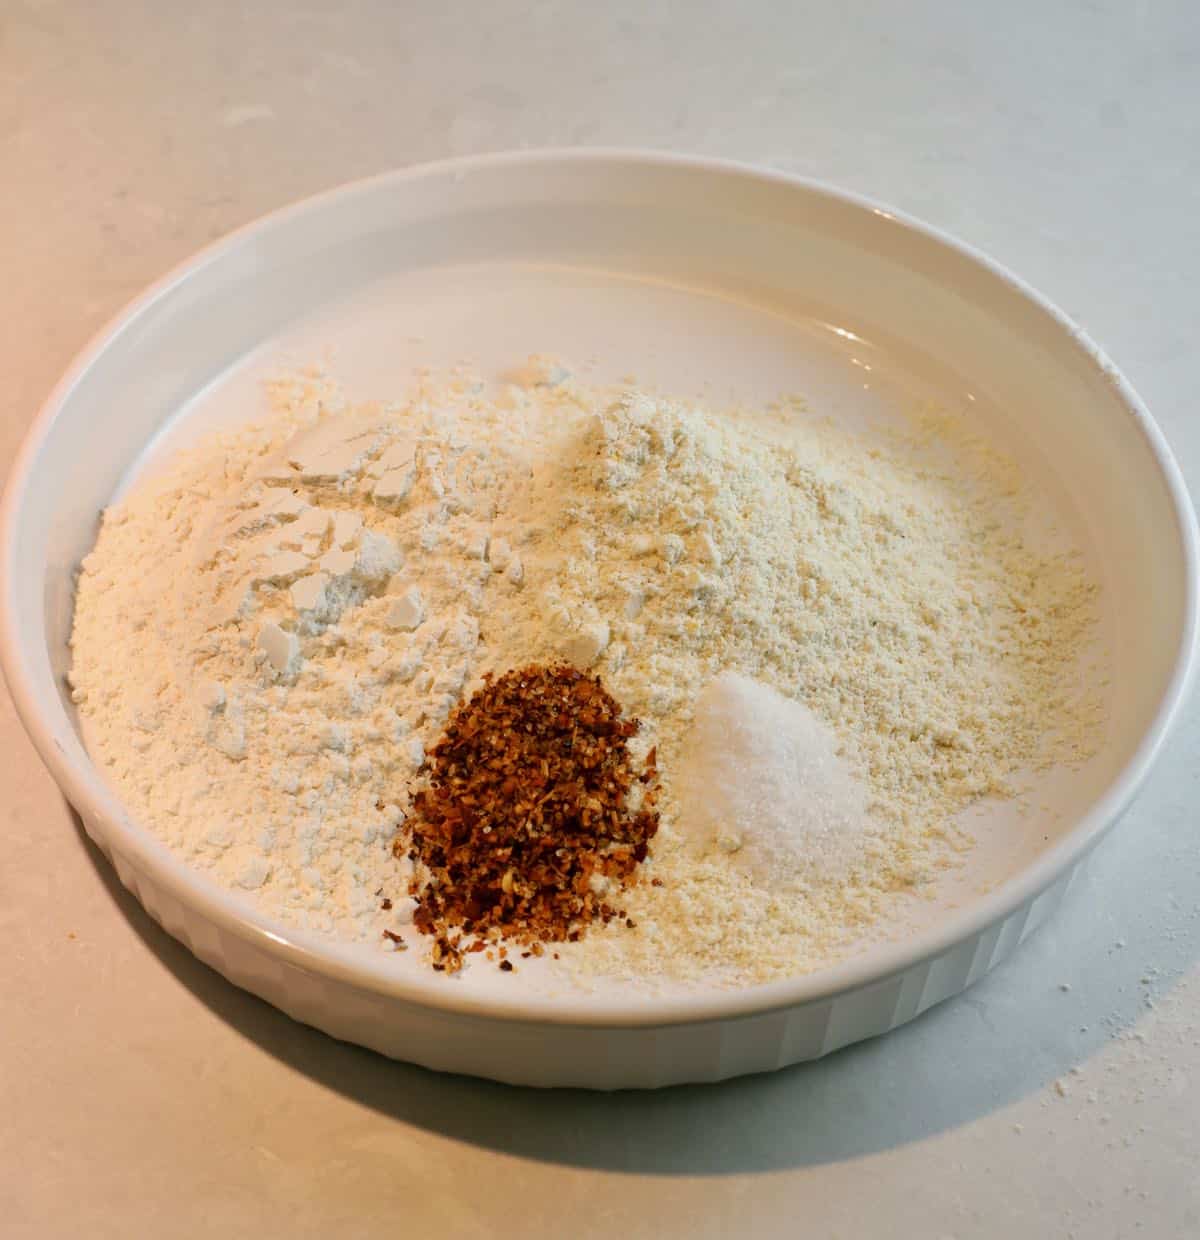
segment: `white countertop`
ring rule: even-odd
[[[981,984],[889,1037],[777,1075],[647,1095],[542,1094],[426,1073],[329,1040],[229,986],[151,924],[83,836],[3,698],[0,790],[0,1235],[11,1236],[664,1236],[1177,1237],[1200,1234],[1200,851],[1195,840],[1200,702],[1192,706],[1144,792],[1050,924]],[[507,2],[433,7],[366,2],[162,5],[150,0],[8,0],[0,43],[0,332],[5,380],[0,396],[0,454],[7,465],[40,401],[86,338],[148,281],[213,237],[289,200],[364,174],[438,156],[548,143],[641,145],[733,157],[811,175],[889,201],[987,250],[1075,315],[1126,372],[1163,427],[1194,490],[1200,480],[1195,330],[1200,269],[1200,7],[1191,0],[1020,0],[998,7],[943,0],[861,0],[845,5]]]

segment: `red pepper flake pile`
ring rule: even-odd
[[[622,718],[621,707],[596,678],[571,667],[531,665],[492,680],[450,716],[445,734],[428,756],[428,774],[412,797],[413,812],[394,850],[419,864],[410,892],[418,901],[413,924],[434,939],[433,968],[456,972],[464,954],[505,939],[528,947],[540,957],[544,941],[577,940],[590,923],[625,916],[605,896],[630,884],[658,826],[655,750],[651,750],[640,773],[634,771],[628,745],[640,721]],[[513,969],[500,945],[501,968]],[[630,804],[637,783],[643,795]]]

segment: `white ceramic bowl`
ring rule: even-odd
[[[968,985],[1011,951],[1055,907],[1089,850],[1115,821],[1146,775],[1184,696],[1198,640],[1196,519],[1164,440],[1137,397],[1099,350],[1055,308],[983,256],[892,211],[811,183],[721,163],[633,153],[595,151],[516,154],[431,165],[351,185],[277,213],[212,246],[147,291],[86,349],[43,407],[13,469],[3,507],[0,656],[18,710],[39,752],[124,883],[170,933],[229,979],[310,1025],[407,1061],[519,1083],[608,1088],[708,1081],[796,1062],[895,1027]],[[75,566],[93,542],[97,515],[165,427],[206,421],[233,368],[263,342],[287,340],[294,353],[333,333],[369,384],[428,357],[403,343],[421,327],[447,356],[592,346],[618,360],[634,356],[669,382],[733,377],[767,390],[866,358],[966,396],[1072,516],[1103,581],[1114,666],[1113,722],[1103,755],[1065,795],[1063,821],[1027,830],[994,857],[987,890],[947,904],[910,934],[819,973],[739,991],[660,998],[603,996],[555,999],[518,990],[475,992],[437,976],[397,975],[390,956],[275,925],[188,868],[126,813],[90,764],[63,688]],[[831,331],[822,355],[812,325]]]

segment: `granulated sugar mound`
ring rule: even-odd
[[[277,385],[274,418],[202,445],[108,510],[79,576],[70,679],[90,751],[133,814],[190,863],[284,921],[343,938],[379,942],[413,913],[390,844],[405,828],[410,787],[453,708],[494,672],[564,660],[595,673],[640,728],[635,761],[657,746],[661,823],[641,881],[624,902],[631,920],[564,945],[560,967],[576,978],[742,984],[826,965],[904,894],[927,889],[949,857],[954,815],[985,797],[1011,797],[1017,772],[1088,758],[1105,722],[1098,676],[1079,689],[1078,663],[1092,645],[1096,590],[1073,551],[1042,552],[1021,534],[1032,501],[1013,466],[940,419],[899,435],[860,438],[807,415],[707,411],[631,391],[589,390],[558,366],[533,365],[526,387],[490,388],[469,374],[425,383],[399,404],[349,407],[320,375]],[[748,817],[738,830],[772,870],[786,842],[796,863],[786,888],[716,845],[699,855],[685,844],[679,804],[696,790],[680,761],[703,687],[732,671],[796,702],[838,740],[838,761],[797,772],[846,811],[842,827],[828,803],[806,818],[808,865],[764,795],[742,787],[736,765],[757,755],[704,741],[730,813],[764,811],[752,845]],[[844,766],[864,791],[870,821],[852,865],[823,875],[821,858],[859,813],[838,774]]]
[[[734,673],[722,673],[703,690],[696,704],[692,726],[685,739],[677,780],[680,827],[699,856],[715,848],[729,855],[731,864],[745,869],[757,883],[782,892],[800,883],[843,883],[854,865],[861,865],[870,825],[865,787],[839,753],[835,735],[812,711],[765,685]]]

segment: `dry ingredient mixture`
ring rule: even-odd
[[[1034,504],[1014,465],[975,440],[957,416],[926,414],[908,432],[862,437],[793,409],[716,412],[631,391],[591,390],[559,366],[533,364],[526,387],[496,388],[464,375],[424,383],[402,404],[349,407],[321,374],[275,386],[273,418],[206,443],[108,509],[79,579],[70,680],[90,749],[132,812],[186,859],[289,923],[349,939],[401,938],[419,906],[404,890],[423,877],[391,848],[413,830],[413,791],[454,710],[487,682],[526,665],[565,663],[595,675],[641,729],[627,740],[632,769],[657,755],[659,832],[622,907],[635,926],[595,924],[555,965],[568,976],[740,984],[824,966],[909,893],[928,890],[960,841],[954,817],[984,797],[1012,797],[1022,772],[1088,758],[1104,729],[1101,678],[1077,675],[1094,635],[1096,589],[1073,550],[1049,551],[1022,533]],[[681,762],[698,747],[692,720],[705,686],[732,671],[804,707],[863,790],[870,827],[855,833],[833,879],[812,865],[764,883],[719,844],[698,851],[682,813]],[[737,794],[720,775],[718,791],[736,816]]]
[[[591,921],[609,922],[621,912],[610,903],[632,878],[658,826],[653,749],[635,774],[627,743],[638,731],[638,721],[623,718],[620,707],[596,678],[566,665],[550,668],[531,665],[492,680],[453,713],[445,735],[429,754],[430,773],[418,783],[407,828],[396,841],[395,850],[418,864],[410,892],[420,901],[413,919],[418,929],[434,936],[432,955],[434,968],[456,972],[464,955],[496,942],[502,963],[508,954],[500,940],[531,946],[529,954],[541,956],[543,942],[577,941]]]

